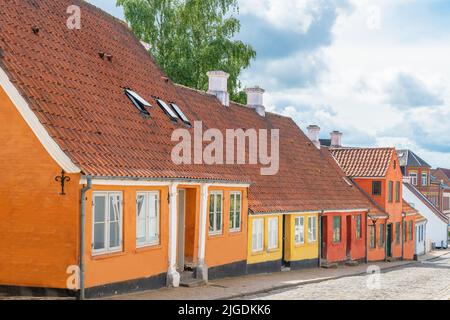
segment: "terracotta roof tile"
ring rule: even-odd
[[[384,177],[386,174],[395,149],[391,148],[337,148],[335,149],[330,149],[331,153],[348,177]]]

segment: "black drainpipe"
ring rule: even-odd
[[[369,236],[368,238],[369,226],[369,216],[370,208],[366,213],[366,221],[365,230],[366,228],[365,237],[365,262],[367,265],[368,261],[368,249],[369,245],[368,242]]]
[[[81,205],[80,228],[80,260],[79,258],[80,264],[79,266],[80,270],[80,290],[79,299],[84,301],[85,297],[85,231],[86,209],[86,194],[92,187],[92,178],[87,176],[87,185],[82,188],[81,193]]]

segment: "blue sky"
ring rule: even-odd
[[[318,124],[322,129],[322,136],[327,137],[329,132],[336,129],[344,132],[343,142],[348,145],[365,146],[394,146],[400,148],[411,148],[434,166],[450,167],[450,21],[450,1],[440,0],[239,0],[240,6],[241,34],[237,37],[250,43],[256,48],[258,55],[250,68],[244,71],[241,78],[246,86],[259,85],[266,88],[265,105],[271,111],[293,117],[303,130],[310,124]],[[122,9],[115,7],[115,0],[89,0],[94,4],[122,19]]]

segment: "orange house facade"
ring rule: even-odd
[[[414,239],[405,238],[409,228],[414,229],[414,219],[404,213],[403,207],[402,186],[403,177],[395,149],[387,148],[336,148],[331,151],[337,162],[351,179],[372,199],[384,215],[369,216],[367,244],[368,248],[368,261],[374,261],[409,258],[409,252],[414,252]]]
[[[50,291],[67,293],[81,284],[71,280],[82,271],[81,280],[87,297],[111,294],[117,291],[130,291],[169,285],[178,287],[184,266],[192,268],[200,279],[245,272],[247,253],[246,249],[247,233],[247,197],[248,183],[210,183],[179,180],[149,180],[115,179],[104,177],[95,178],[77,173],[74,165],[60,160],[55,154],[51,155],[28,126],[4,89],[0,89],[0,99],[2,106],[0,121],[6,143],[0,151],[0,166],[3,172],[0,205],[2,213],[2,246],[0,264],[0,284],[7,287],[45,288]],[[60,176],[62,166],[66,177],[64,188],[55,178]],[[80,212],[84,214],[85,231],[80,232]],[[80,233],[84,239],[84,247],[80,246]]]

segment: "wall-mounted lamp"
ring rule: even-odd
[[[65,190],[65,183],[70,181],[71,180],[70,177],[66,176],[64,170],[61,171],[61,176],[59,176],[55,177],[55,181],[60,182],[61,187],[61,191],[60,195],[66,195]]]

